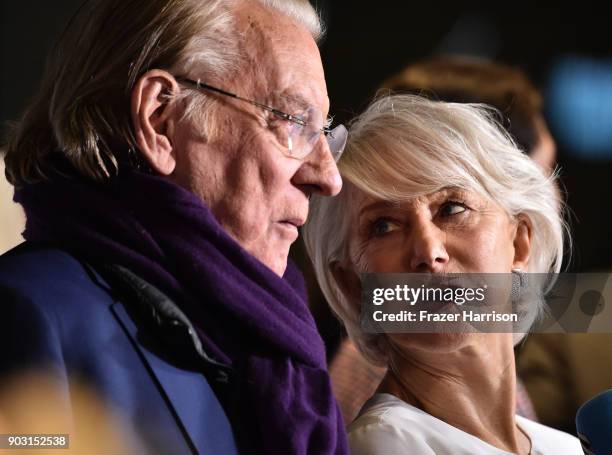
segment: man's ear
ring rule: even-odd
[[[359,277],[355,272],[352,266],[340,261],[333,261],[330,265],[330,270],[340,289],[344,296],[346,296],[352,306],[353,305],[360,309],[361,301],[361,282]]]
[[[526,271],[528,266],[531,247],[532,233],[532,226],[530,220],[524,216],[519,216],[514,233],[514,238],[513,242],[514,252],[513,268],[519,269]]]
[[[166,71],[156,69],[144,73],[134,86],[131,97],[131,115],[136,141],[140,151],[151,167],[161,175],[168,175],[172,173],[176,165],[176,158],[171,139],[174,125],[172,113],[173,109],[172,105],[168,103],[167,95],[178,92],[179,88],[175,79]]]

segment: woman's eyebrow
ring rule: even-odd
[[[471,194],[469,190],[454,186],[447,186],[426,196],[426,197],[429,202],[435,202],[451,195],[455,195],[467,198]],[[400,204],[397,202],[382,200],[377,200],[364,204],[359,210],[357,217],[358,221],[366,212],[382,209],[399,208]]]
[[[379,200],[380,201],[375,201],[365,205],[360,209],[358,215],[358,219],[362,217],[367,212],[379,209],[398,207],[398,204],[389,201],[385,201]]]
[[[466,189],[454,186],[448,186],[450,187],[445,187],[433,193],[429,196],[431,200],[435,200],[446,197],[450,195],[459,195],[463,197],[469,197],[471,193]]]

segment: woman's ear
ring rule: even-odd
[[[333,261],[330,265],[331,272],[339,287],[341,292],[347,297],[351,305],[355,305],[359,309],[361,305],[361,282],[359,277],[355,272],[353,266],[348,264],[345,262],[341,263],[340,261]]]
[[[513,264],[512,268],[527,271],[531,247],[532,233],[532,226],[530,220],[524,216],[519,216],[515,229],[513,242],[514,254]]]
[[[174,110],[172,105],[168,103],[167,95],[178,91],[178,84],[172,75],[165,71],[156,69],[149,71],[142,75],[135,85],[131,97],[131,115],[136,141],[140,151],[152,168],[161,175],[168,175],[172,173],[176,165],[176,158],[175,151],[172,146],[172,135],[174,124]]]

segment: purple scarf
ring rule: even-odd
[[[95,183],[78,178],[54,178],[53,182],[26,186],[16,192],[15,200],[23,205],[27,216],[25,239],[55,244],[91,261],[123,265],[164,292],[182,308],[199,330],[205,350],[218,361],[242,366],[240,396],[235,397],[232,413],[224,403],[240,446],[258,453],[275,454],[329,454],[348,453],[344,425],[332,392],[327,370],[324,347],[306,303],[302,278],[294,267],[289,267],[283,280],[244,250],[226,234],[205,204],[193,194],[161,178],[123,168],[119,176],[106,183]]]

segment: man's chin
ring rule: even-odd
[[[281,258],[275,258],[274,260],[270,261],[263,262],[269,269],[277,275],[282,278],[286,270],[287,266],[287,257],[285,257],[284,260]]]
[[[279,242],[274,242],[266,248],[266,252],[262,254],[253,254],[259,261],[265,265],[277,275],[281,277],[284,275],[287,266],[289,251],[292,242],[284,241]]]
[[[274,258],[271,268],[275,273],[281,277],[283,276],[287,268],[288,259],[289,251],[289,247],[287,247],[285,251],[281,252]]]

